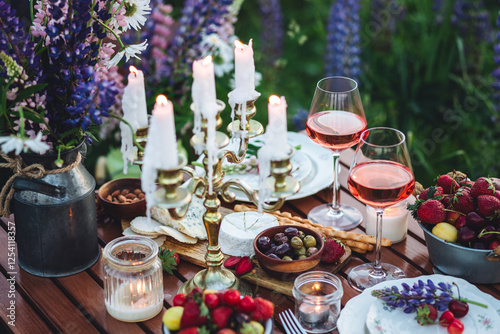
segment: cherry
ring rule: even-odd
[[[491,225],[486,225],[481,231],[478,236],[478,239],[483,242],[488,243],[494,240],[495,239],[496,229]]]
[[[440,325],[444,327],[448,327],[450,324],[455,318],[452,312],[450,311],[446,311],[440,316],[439,321]]]
[[[483,217],[480,216],[480,215],[473,211],[474,212],[469,212],[466,217],[467,225],[468,226],[473,229],[478,229],[484,226],[485,225],[485,221]]]
[[[459,229],[466,225],[466,217],[463,215],[461,215],[455,222],[455,226],[458,230]]]
[[[463,245],[467,246],[475,240],[476,236],[474,231],[467,226],[463,226],[465,227],[460,228],[458,232],[458,242]]]
[[[468,303],[460,299],[460,291],[458,286],[456,283],[452,283],[457,287],[458,293],[458,299],[454,299],[448,304],[448,308],[453,314],[455,318],[461,318],[465,316],[468,313],[469,309]]]
[[[464,330],[464,326],[462,322],[458,319],[454,319],[450,324],[447,329],[448,333],[451,334],[462,334]]]

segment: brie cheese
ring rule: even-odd
[[[265,229],[280,225],[274,216],[265,213],[251,212],[236,212],[225,216],[222,220],[219,235],[219,244],[223,253],[227,255],[236,256],[253,256],[254,254],[253,243],[256,236]]]

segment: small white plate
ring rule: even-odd
[[[362,334],[389,333],[408,334],[447,333],[446,328],[439,326],[420,326],[414,319],[416,313],[406,314],[399,308],[391,312],[384,309],[382,301],[370,295],[372,291],[395,285],[400,289],[402,283],[412,284],[420,280],[425,282],[429,279],[435,283],[444,282],[450,283],[454,282],[460,287],[461,296],[489,305],[488,310],[469,303],[470,310],[468,315],[461,319],[466,329],[465,333],[473,334],[496,333],[500,324],[500,301],[483,292],[473,285],[462,279],[451,276],[441,275],[429,275],[413,278],[408,278],[381,283],[371,288],[365,290],[359,295],[351,299],[345,306],[341,313],[337,324],[340,334],[358,333]],[[367,321],[359,321],[364,318]]]

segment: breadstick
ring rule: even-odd
[[[287,212],[282,212],[277,211],[270,213],[279,219],[282,218],[286,219],[287,224],[292,224],[296,222],[306,225],[317,232],[325,234],[334,237],[338,239],[351,240],[365,243],[374,244],[377,242],[375,236],[374,236],[352,232],[341,231],[337,230],[330,226],[324,226],[311,222],[310,220],[294,216]],[[235,205],[235,211],[254,211],[257,209],[255,207],[242,204]],[[392,245],[392,241],[386,238],[382,238],[381,244],[386,247]]]
[[[374,248],[374,246],[370,244],[360,242],[347,239],[339,239],[340,241],[350,247],[351,249],[354,248],[367,251],[372,251]]]
[[[358,253],[363,254],[367,253],[366,252],[366,249],[361,249],[353,247],[349,247],[352,249],[350,250]]]

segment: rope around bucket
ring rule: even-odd
[[[65,167],[46,171],[44,167],[40,164],[33,164],[27,167],[22,159],[22,158],[18,156],[14,159],[4,154],[0,154],[1,157],[7,161],[7,163],[0,163],[0,168],[9,168],[13,170],[14,174],[5,184],[0,193],[0,215],[6,218],[10,216],[10,203],[14,194],[14,189],[12,185],[16,177],[24,177],[34,179],[42,178],[43,176],[67,172],[68,171],[76,167],[81,161],[81,154],[78,152],[76,159],[73,163]]]

